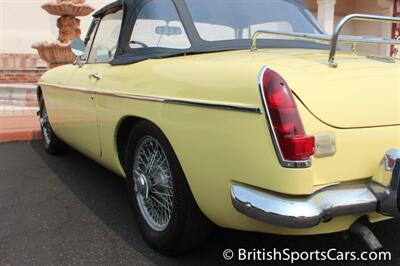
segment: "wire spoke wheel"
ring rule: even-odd
[[[146,242],[159,252],[168,255],[175,255],[196,248],[207,240],[213,226],[201,211],[196,203],[183,170],[173,149],[167,138],[157,126],[147,121],[141,121],[131,127],[125,151],[124,166],[126,174],[126,185],[137,224]]]
[[[47,111],[45,106],[43,105],[42,109],[40,113],[40,118],[39,120],[43,133],[44,140],[47,145],[49,145],[51,141],[51,136],[52,132],[48,117]]]
[[[134,190],[140,211],[148,225],[154,230],[159,232],[164,231],[168,226],[172,215],[174,194],[173,187],[172,176],[169,164],[163,148],[157,140],[150,136],[144,136],[139,142],[134,157],[133,168]]]
[[[39,106],[39,121],[41,129],[42,137],[42,142],[45,149],[48,154],[55,155],[64,154],[67,150],[67,146],[59,139],[57,137],[54,132],[53,128],[49,119],[48,113],[45,102],[43,96],[39,90],[40,95],[38,100]]]

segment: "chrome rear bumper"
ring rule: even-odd
[[[387,173],[391,173],[391,180],[390,185],[386,187],[372,180],[361,184],[343,185],[335,185],[321,190],[307,197],[293,197],[260,190],[246,186],[237,184],[232,185],[231,194],[233,205],[238,211],[250,217],[267,223],[284,227],[299,228],[307,228],[315,226],[324,221],[327,221],[335,217],[354,214],[360,214],[372,212],[377,212],[389,216],[396,217],[400,216],[398,203],[398,199],[400,175],[400,150],[390,150],[385,155],[377,171],[377,174]]]

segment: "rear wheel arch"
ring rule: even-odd
[[[162,129],[153,122],[147,119],[141,117],[133,116],[126,116],[121,119],[117,127],[115,138],[116,144],[116,148],[119,161],[121,165],[125,170],[124,163],[125,165],[125,152],[131,132],[138,124],[142,123],[148,123],[159,130],[163,134],[170,144],[172,148],[173,146],[169,141],[167,136]]]
[[[127,179],[127,188],[134,207],[135,216],[146,241],[150,243],[153,247],[165,254],[175,254],[189,250],[197,247],[206,241],[213,228],[213,224],[208,220],[206,215],[200,209],[193,194],[186,176],[172,145],[167,136],[156,124],[144,119],[135,120],[129,132],[128,140],[126,146],[121,147],[121,152],[125,150],[125,155],[123,161]],[[135,193],[132,189],[135,183],[133,174],[135,157],[142,139],[150,138],[156,141],[163,150],[163,154],[166,155],[172,175],[174,195],[173,215],[170,222],[165,230],[157,231],[151,227],[144,217],[143,211],[139,211],[140,207]],[[124,120],[120,125],[125,127]],[[119,136],[123,136],[122,130]]]
[[[115,137],[115,142],[117,155],[120,165],[125,173],[126,175],[126,165],[125,167],[126,159],[126,149],[128,145],[129,137],[132,131],[138,125],[142,122],[145,122],[150,124],[154,127],[158,129],[164,136],[171,147],[177,159],[184,174],[186,181],[188,184],[192,194],[197,204],[197,200],[198,200],[192,190],[190,181],[186,175],[186,172],[180,161],[179,155],[176,151],[168,136],[158,125],[150,120],[146,119],[142,117],[132,116],[126,116],[121,118],[116,130]]]
[[[133,116],[127,116],[122,118],[118,124],[115,135],[115,142],[117,154],[119,161],[119,162],[124,170],[125,170],[124,166],[125,154],[125,148],[127,145],[129,135],[131,131],[139,122],[145,120],[141,118]]]

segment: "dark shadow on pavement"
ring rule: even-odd
[[[333,248],[343,251],[356,251],[360,252],[366,249],[363,243],[354,238],[344,241],[341,233],[318,236],[281,236],[221,229],[217,230],[206,246],[197,251],[174,258],[165,257],[158,254],[146,245],[142,239],[134,220],[126,194],[124,180],[74,150],[63,156],[53,157],[45,153],[40,142],[32,142],[31,146],[40,158],[62,183],[104,224],[127,243],[127,248],[131,248],[153,263],[160,265],[202,265],[237,264],[237,259],[228,262],[223,259],[222,254],[225,249],[231,249],[236,252],[240,248],[245,248],[249,251],[256,249],[269,251],[289,249],[293,251],[326,251]],[[392,253],[392,261],[385,265],[400,265],[400,247],[397,240],[400,236],[400,224],[396,221],[388,221],[370,226],[385,246],[386,250]],[[341,262],[331,263],[335,265],[367,265],[362,261],[355,262]],[[283,262],[260,262],[260,264],[268,264],[272,265],[287,264]],[[326,264],[326,262],[314,261],[306,264],[311,265],[317,265]],[[385,263],[370,262],[371,265],[384,265]],[[251,264],[251,260],[240,263]],[[134,264],[139,261],[131,261]]]

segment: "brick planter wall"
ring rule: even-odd
[[[38,55],[34,54],[0,54],[0,84],[19,83],[36,83],[43,73],[47,71],[47,63],[40,59]]]

